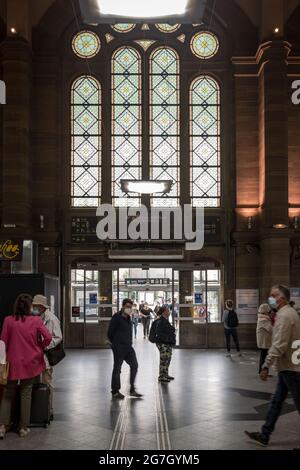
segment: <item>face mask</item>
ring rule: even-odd
[[[40,313],[38,308],[32,308],[32,315],[37,316],[39,316]]]
[[[268,303],[271,308],[273,309],[277,309],[277,303],[275,298],[273,297],[269,297],[268,299]]]
[[[132,311],[132,309],[130,308],[125,308],[124,311],[127,315],[130,315]]]

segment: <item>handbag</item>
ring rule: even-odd
[[[57,346],[51,349],[45,351],[48,361],[50,365],[51,366],[55,366],[65,358],[66,354],[64,350],[63,344],[61,341]]]
[[[9,372],[9,363],[5,363],[7,364],[0,364],[0,384],[3,385],[7,385],[8,378]]]

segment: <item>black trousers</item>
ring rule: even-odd
[[[281,413],[284,402],[288,396],[288,392],[290,392],[294,401],[297,410],[300,415],[300,373],[291,371],[281,371],[278,375],[277,387],[271,401],[267,415],[265,424],[263,425],[261,433],[268,442],[271,435],[275,428],[276,423]]]
[[[121,386],[120,377],[122,365],[124,361],[129,365],[130,369],[130,384],[131,390],[134,390],[134,386],[136,375],[137,375],[138,365],[136,354],[132,346],[118,346],[112,348],[114,359],[114,364],[113,368],[111,385],[112,393],[116,393],[120,390]]]
[[[224,328],[226,343],[227,351],[230,352],[231,348],[231,335],[233,339],[236,347],[237,352],[240,352],[239,340],[238,337],[237,328]]]
[[[259,369],[259,375],[262,369],[262,367],[268,354],[268,349],[262,349],[261,347],[260,352]]]
[[[144,336],[147,337],[149,336],[150,322],[151,319],[149,315],[148,317],[142,317],[143,331]]]

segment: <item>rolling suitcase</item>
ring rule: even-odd
[[[30,427],[43,427],[47,428],[50,423],[50,390],[48,385],[42,383],[38,383],[33,385],[32,391],[31,412]]]

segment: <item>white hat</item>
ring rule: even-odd
[[[40,305],[46,308],[47,309],[49,309],[49,307],[47,303],[47,298],[45,296],[41,295],[35,295],[33,299],[32,304],[36,305]]]

